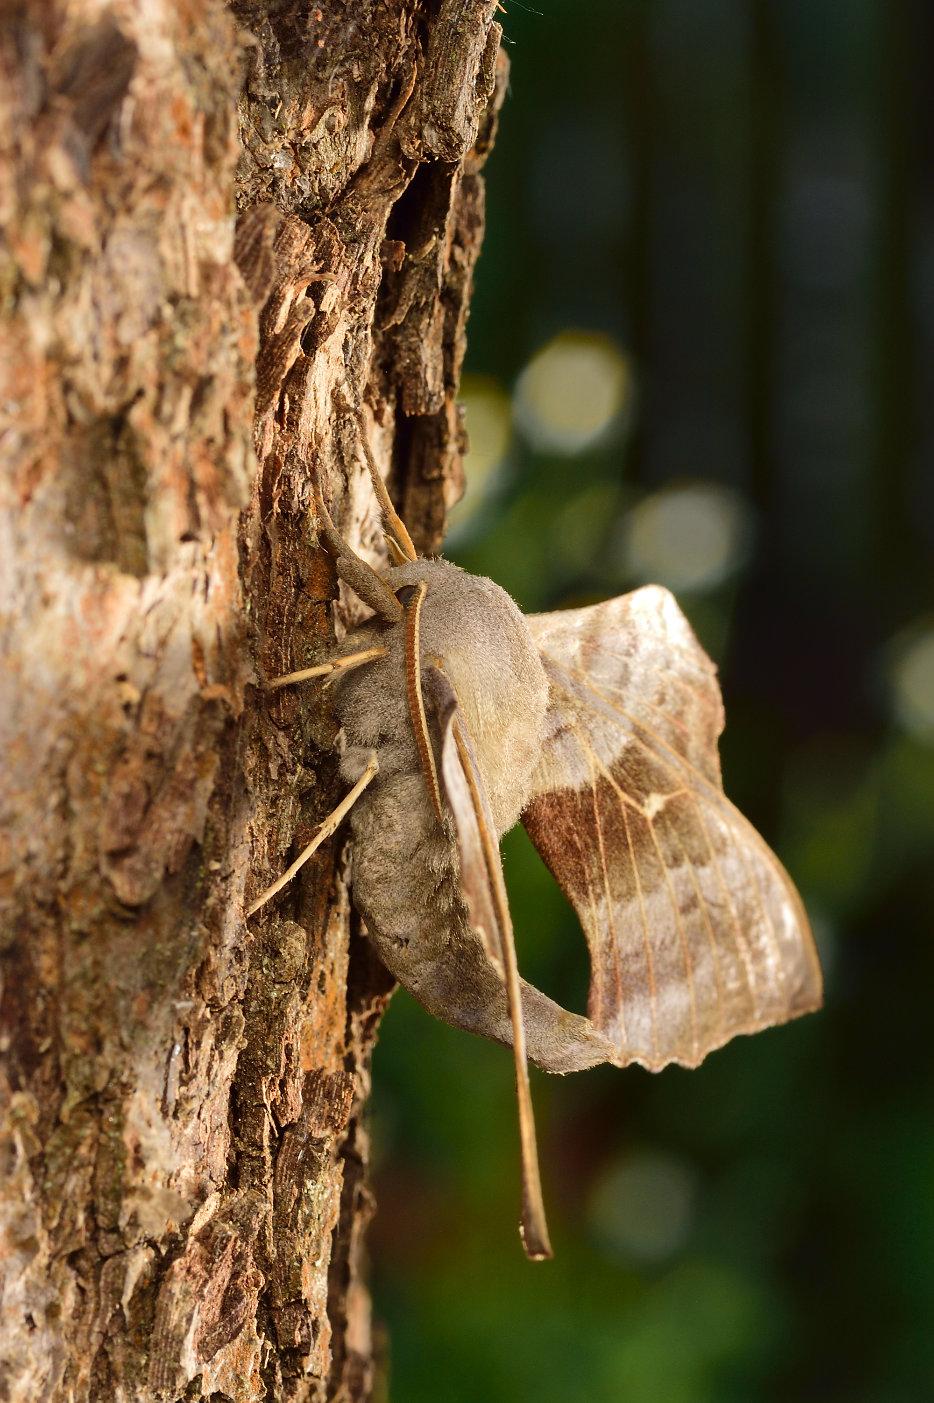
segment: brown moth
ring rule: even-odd
[[[249,916],[281,888],[349,811],[353,839],[352,898],[387,969],[427,1010],[454,1026],[514,1047],[523,1169],[522,1241],[531,1258],[551,1256],[540,1186],[526,1060],[560,1074],[607,1062],[658,1070],[671,1063],[693,1068],[736,1034],[750,1033],[818,1008],[822,978],[803,904],[780,862],[722,792],[717,746],[724,715],[715,670],[669,592],[654,585],[594,606],[525,618],[503,589],[442,559],[419,559],[366,448],[367,463],[381,503],[394,566],[379,575],[348,548],[318,498],[319,532],[335,556],[337,571],[373,610],[372,618],[343,641],[329,662],[275,679],[272,687],[329,675],[344,739],[342,773],[352,788],[288,871],[252,903]],[[520,819],[574,907],[586,934],[592,967],[587,1017],[571,1013],[519,978],[498,839]]]

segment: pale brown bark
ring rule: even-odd
[[[374,1375],[361,1242],[370,1209],[363,1123],[371,1046],[390,984],[358,931],[347,899],[345,837],[328,842],[291,890],[247,925],[241,911],[339,797],[333,720],[320,689],[262,693],[261,678],[305,663],[332,635],[333,563],[314,543],[310,482],[315,469],[340,527],[375,562],[383,549],[352,408],[367,403],[374,448],[420,547],[438,548],[447,506],[459,491],[462,436],[455,402],[471,277],[483,227],[482,166],[504,81],[494,0],[239,1],[124,0],[109,7],[73,0],[54,8],[37,1],[10,6],[2,22],[0,162],[3,527],[0,893],[2,964],[0,1400],[366,1399]]]

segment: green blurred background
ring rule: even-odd
[[[393,1403],[750,1403],[917,1403],[934,1398],[934,612],[934,194],[934,5],[896,0],[536,0],[536,10],[505,0],[512,83],[489,168],[488,236],[478,272],[464,398],[471,437],[470,494],[453,517],[449,555],[497,579],[527,612],[608,597],[649,579],[670,585],[720,667],[729,721],[722,749],[727,790],[775,846],[802,889],[818,935],[828,985],[825,1011],[789,1027],[732,1043],[695,1072],[598,1071],[559,1081],[532,1073],[556,1261],[529,1266],[519,1249],[517,1140],[509,1054],[435,1023],[402,992],[393,999],[376,1054],[373,1117],[379,1209],[372,1236],[377,1317],[387,1325]],[[587,963],[577,923],[520,830],[504,843],[522,970],[561,1001],[584,1008]]]

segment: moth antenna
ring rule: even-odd
[[[377,754],[373,750],[363,773],[345,797],[318,827],[314,837],[282,875],[257,897],[245,913],[246,918],[250,917],[286,886],[322,843],[331,835],[378,772]]]
[[[388,649],[383,647],[374,647],[359,652],[347,654],[330,661],[275,677],[266,683],[266,689],[273,690],[291,684],[317,677],[345,672],[388,655]]]
[[[338,573],[362,600],[389,622],[396,623],[402,621],[404,610],[395,595],[378,573],[351,548],[337,530],[330,515],[317,482],[313,482],[313,493],[319,533],[325,540],[335,555]]]
[[[443,824],[443,813],[437,769],[425,712],[421,678],[420,629],[421,608],[428,589],[426,581],[419,581],[406,608],[405,619],[405,645],[407,700],[421,765],[438,820]]]
[[[455,743],[469,789],[484,853],[500,936],[500,951],[512,1027],[522,1170],[523,1200],[520,1234],[525,1252],[534,1261],[553,1257],[548,1230],[542,1193],[534,1116],[528,1073],[526,1042],[514,934],[496,842],[487,819],[485,807],[477,781],[473,759],[460,718],[455,718],[453,728]]]
[[[385,539],[388,550],[394,565],[402,565],[410,562],[399,544],[392,535],[386,535]]]
[[[380,504],[386,523],[390,529],[386,534],[388,543],[394,535],[396,545],[402,552],[406,560],[412,562],[417,560],[418,556],[406,526],[395,510],[370,448],[366,420],[362,407],[357,407],[356,416],[366,463],[375,493]]]

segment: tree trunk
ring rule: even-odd
[[[0,156],[3,520],[0,904],[2,911],[2,1400],[366,1399],[374,1374],[361,1241],[370,1209],[364,1115],[371,1045],[391,985],[357,929],[347,899],[345,841],[339,832],[277,901],[245,923],[243,909],[341,796],[328,694],[313,684],[266,694],[261,680],[318,658],[360,605],[337,588],[332,561],[314,542],[314,475],[341,531],[375,564],[384,550],[360,444],[359,406],[380,466],[421,550],[438,549],[447,505],[460,493],[462,436],[456,398],[472,272],[483,228],[482,167],[505,82],[492,0],[239,0],[230,11],[216,0],[11,5],[2,23],[2,152]]]

